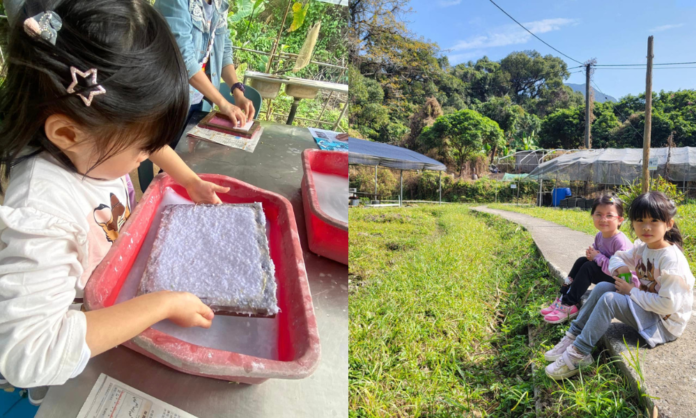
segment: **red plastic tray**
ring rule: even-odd
[[[251,384],[261,383],[270,378],[299,379],[309,376],[317,367],[320,355],[320,344],[314,310],[293,210],[288,200],[278,195],[222,175],[200,174],[202,179],[230,188],[229,193],[219,196],[226,203],[242,203],[261,202],[270,230],[269,244],[271,257],[275,265],[277,284],[277,296],[280,312],[277,316],[278,324],[277,352],[278,360],[273,360],[200,346],[178,339],[155,329],[149,328],[123,345],[177,370],[191,374]],[[120,236],[87,282],[84,297],[86,309],[93,310],[108,307],[114,304],[143,243],[167,187],[171,188],[184,197],[188,197],[185,189],[178,185],[168,175],[159,175],[152,183],[122,230]]]
[[[314,150],[308,149],[303,151],[303,167],[302,194],[309,248],[312,252],[344,264],[348,265],[348,224],[344,222],[328,216],[320,207],[317,197],[312,172],[344,176],[348,183],[348,152]]]

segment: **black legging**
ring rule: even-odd
[[[562,286],[560,292],[562,295],[562,304],[567,305],[577,305],[591,284],[596,284],[602,282],[608,282],[615,283],[612,277],[605,274],[597,263],[589,260],[585,257],[580,257],[575,263],[569,274],[573,281],[570,286],[566,285]]]

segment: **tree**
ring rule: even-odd
[[[492,97],[489,101],[481,103],[475,106],[475,110],[494,121],[498,123],[499,127],[504,131],[504,138],[508,144],[512,140],[517,128],[517,123],[524,113],[522,107],[513,104],[509,96],[502,97]],[[498,149],[497,144],[493,144],[491,150],[490,163],[492,163]]]
[[[574,149],[578,148],[584,144],[584,109],[580,107],[558,110],[545,118],[541,124],[539,145],[543,148],[552,149],[559,148],[570,149]]]
[[[539,98],[543,90],[548,89],[557,89],[563,87],[563,79],[567,78],[570,74],[565,63],[562,59],[550,55],[542,56],[536,51],[526,51],[522,52],[513,52],[500,61],[500,69],[509,75],[508,81],[510,88],[510,94],[520,102],[525,98]]]
[[[424,146],[429,149],[436,148],[441,155],[452,159],[459,168],[459,176],[461,177],[465,164],[474,153],[478,152],[485,146],[504,146],[503,132],[496,122],[472,110],[465,109],[454,113],[438,117],[432,126],[425,128],[420,138]]]

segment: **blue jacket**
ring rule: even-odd
[[[225,66],[233,64],[232,44],[229,35],[227,20],[229,5],[227,0],[213,0],[213,8],[214,12],[210,24],[206,21],[203,9],[203,0],[156,0],[155,7],[166,19],[176,40],[184,60],[189,77],[193,77],[202,67],[202,62],[205,57],[211,35],[211,33],[215,33],[212,50],[207,65],[210,72],[212,84],[219,89],[222,70]],[[190,86],[190,100],[196,90]]]

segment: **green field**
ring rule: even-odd
[[[449,205],[445,207],[354,209],[350,211],[350,417],[536,416],[534,389],[536,385],[540,416],[595,417],[631,417],[639,415],[635,400],[630,393],[623,378],[606,360],[604,353],[596,352],[598,366],[588,369],[581,377],[559,384],[545,377],[542,353],[560,339],[566,327],[545,325],[537,310],[554,297],[556,285],[527,231],[496,217],[472,213],[466,205]]]
[[[544,207],[540,207],[520,205],[489,204],[487,206],[491,208],[505,210],[522,213],[541,218],[566,226],[572,229],[595,235],[597,232],[593,225],[589,211],[583,211],[575,209],[566,209],[566,210]],[[676,222],[684,239],[684,245],[683,250],[689,261],[692,271],[696,271],[696,204],[685,204],[678,206]],[[623,223],[621,230],[632,239],[628,222]]]

